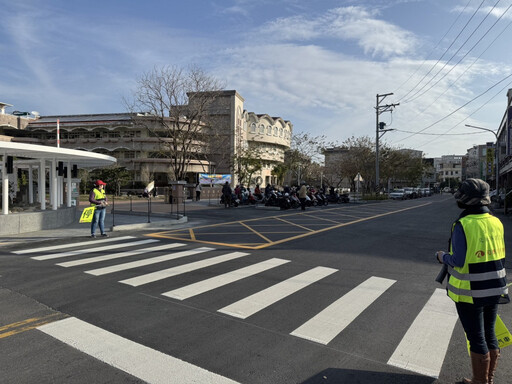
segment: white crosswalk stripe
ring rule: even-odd
[[[214,250],[214,248],[202,247],[200,248],[174,253],[161,255],[156,257],[120,264],[107,267],[91,270],[84,272],[86,273],[97,276],[103,275],[135,268],[159,263],[184,257],[198,254]]]
[[[37,260],[48,260],[58,258],[80,255],[96,252],[104,252],[111,249],[116,249],[129,247],[151,243],[159,241],[157,240],[150,239],[148,240],[141,240],[127,243],[117,244],[106,246],[105,245],[97,247],[91,248],[85,248],[77,250],[65,252],[51,254],[39,256],[32,257],[32,259]]]
[[[210,266],[232,260],[249,255],[248,253],[240,252],[233,252],[227,254],[179,266],[143,275],[120,281],[122,283],[134,286],[138,286],[154,282],[174,276]]]
[[[441,370],[445,355],[446,354],[452,333],[458,318],[455,306],[452,301],[446,294],[445,289],[437,289],[414,321],[388,362],[388,364],[437,378]]]
[[[251,276],[290,262],[291,261],[275,258],[255,264],[205,280],[174,290],[162,293],[162,295],[176,299],[183,300],[231,283]]]
[[[88,264],[109,260],[142,254],[163,250],[167,250],[179,247],[185,246],[185,244],[179,243],[174,243],[170,244],[166,244],[158,246],[119,253],[83,259],[60,263],[55,265],[66,267],[71,267]]]
[[[140,274],[118,282],[137,287],[241,258],[251,254],[244,252],[232,252],[210,257],[206,254],[217,249],[208,247],[201,247],[179,251],[174,249],[188,245],[180,243],[167,243],[154,246],[150,244],[161,240],[148,239],[133,241],[131,236],[115,238],[122,242],[114,242],[112,238],[101,240],[101,245],[95,242],[82,242],[15,251],[20,255],[55,251],[65,249],[70,250],[48,254],[40,254],[31,258],[37,260],[51,260],[71,256],[78,256],[74,260],[55,263],[62,267],[78,267],[95,263],[112,261],[117,264],[83,271],[95,277],[128,270],[136,273],[138,268],[196,255],[201,255],[201,260],[169,268],[164,266],[150,273]],[[442,289],[436,289],[401,340],[396,340],[397,347],[386,364],[433,377],[439,376],[457,320],[456,308]],[[380,297],[395,284],[395,280],[372,276],[339,298],[334,300],[318,313],[313,313],[300,325],[295,325],[289,335],[328,345],[342,332],[353,332],[345,328],[358,321],[361,314],[371,306],[378,306]],[[285,305],[298,301],[304,289],[339,271],[336,269],[318,266],[283,280],[215,310],[220,313],[241,319],[245,319],[270,307],[276,307],[286,298],[293,296]],[[201,294],[209,293],[214,296],[216,289],[291,263],[289,259],[272,258],[258,262],[161,293],[161,295],[178,300],[186,300]],[[139,255],[134,261],[124,262],[118,259]],[[117,252],[120,248],[137,247],[127,251]],[[103,253],[92,257],[87,254],[95,252]],[[149,258],[148,253],[163,253]],[[86,249],[92,244],[98,244],[93,248]]]
[[[336,269],[321,267],[316,267],[263,290],[218,310],[220,312],[239,318],[244,319],[283,299],[288,296],[336,272]]]
[[[62,249],[87,246],[89,247],[93,244],[98,245],[99,241],[101,244],[129,239],[133,239],[135,236],[124,236],[122,237],[113,237],[104,239],[100,238],[96,240],[92,239],[88,241],[81,242],[56,245],[44,247],[26,249],[26,250],[13,251],[13,253],[18,254],[24,254],[40,252],[51,251]]]
[[[323,344],[327,344],[335,337],[358,316],[396,281],[373,276],[330,305],[325,309],[290,334]]]

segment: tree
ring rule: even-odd
[[[133,94],[133,101],[125,101],[130,111],[142,111],[145,115],[136,117],[136,123],[148,129],[151,136],[158,137],[160,144],[159,150],[161,157],[169,159],[170,173],[175,180],[184,180],[191,160],[207,161],[207,154],[211,152],[204,149],[210,141],[208,135],[213,134],[208,129],[212,104],[218,96],[222,88],[221,83],[215,78],[208,75],[200,68],[192,67],[186,69],[175,67],[156,67],[151,71],[143,74],[137,81],[137,86]]]
[[[291,143],[291,148],[285,153],[285,165],[291,173],[292,181],[299,185],[303,181],[312,182],[312,181],[321,177],[319,173],[320,167],[316,166],[323,162],[322,153],[323,155],[323,150],[327,145],[325,136],[312,136],[307,133],[300,132],[292,136]]]
[[[93,177],[93,180],[99,179],[105,182],[113,187],[114,187],[113,193],[119,197],[121,186],[127,184],[131,179],[131,173],[123,167],[115,165],[113,166],[96,170],[91,172],[90,176]]]
[[[260,151],[256,148],[247,147],[236,154],[233,160],[234,165],[234,173],[240,185],[245,185],[250,186],[252,179],[253,174],[262,170],[263,165],[263,161],[261,157]]]
[[[288,170],[288,167],[284,164],[278,164],[272,168],[272,175],[275,176],[279,185],[282,185],[284,181],[284,178]]]

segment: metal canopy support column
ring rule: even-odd
[[[53,210],[57,210],[58,206],[58,188],[57,173],[56,166],[57,168],[57,163],[56,159],[53,159],[51,165],[50,176],[51,174],[50,181],[50,198],[52,209]]]
[[[40,161],[39,172],[39,195],[40,209],[42,210],[46,210],[46,170],[45,159],[41,159]]]
[[[29,204],[33,204],[34,200],[33,185],[33,166],[31,165],[29,165],[28,174],[28,184]]]
[[[2,159],[3,157],[2,164],[2,214],[4,215],[8,215],[9,207],[8,208],[9,186],[9,182],[7,172],[7,155],[8,154],[4,153]]]
[[[71,207],[72,203],[71,205],[72,200],[71,197],[72,192],[71,173],[71,163],[72,162],[68,161],[67,166],[67,173],[66,178],[67,178],[66,182],[67,184],[66,205],[68,208]]]

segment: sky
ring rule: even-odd
[[[13,104],[7,111],[37,111],[41,116],[127,112],[123,98],[130,98],[140,76],[156,67],[169,66],[183,67],[197,66],[225,84],[225,89],[235,89],[245,100],[244,108],[250,112],[280,117],[293,123],[294,132],[326,137],[329,142],[340,143],[351,137],[376,137],[376,95],[392,94],[382,98],[381,105],[399,104],[378,116],[387,125],[381,141],[393,147],[421,150],[426,158],[465,153],[469,147],[496,140],[492,133],[464,126],[468,124],[497,131],[507,106],[507,90],[512,88],[512,51],[509,46],[512,35],[512,0],[152,0],[138,1],[0,0],[0,102]]]

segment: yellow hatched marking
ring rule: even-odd
[[[339,221],[335,221],[333,220],[320,217],[317,217],[313,216],[314,218],[318,220],[322,220],[327,221],[333,223],[340,224],[340,222]],[[304,215],[307,216],[309,215]]]
[[[235,247],[246,249],[261,249],[306,237],[311,235],[346,226],[385,216],[426,206],[432,204],[432,202],[428,202],[420,205],[414,206],[361,218],[354,216],[350,216],[357,219],[351,221],[316,230],[311,229],[284,219],[282,217],[302,215],[297,213],[278,216],[267,217],[266,219],[275,219],[283,222],[310,231],[305,233],[275,241],[271,241],[245,224],[247,222],[262,220],[261,218],[245,220],[243,223],[240,221],[201,226],[195,229],[208,228],[234,224],[242,224],[266,240],[268,243],[226,243],[196,240],[197,243],[210,244],[222,246]],[[178,231],[166,231],[144,235],[146,236],[166,239],[181,240],[190,240],[172,234]],[[343,208],[333,208],[339,210]]]
[[[272,242],[272,241],[255,230],[249,226],[242,222],[239,223],[244,226],[263,239],[270,243]]]
[[[290,241],[309,236],[313,234],[319,233],[334,229],[353,224],[384,216],[417,208],[431,204],[432,203],[427,203],[418,206],[410,207],[395,211],[388,212],[360,219],[345,223],[343,223],[330,227],[317,230],[313,232],[307,233],[292,237],[284,239],[278,240],[270,244],[262,244],[254,249],[260,249],[279,244]]]
[[[292,225],[302,228],[309,231],[314,231],[314,230],[303,226],[289,221],[287,220],[285,220],[281,218],[277,218],[275,219],[286,223]]]

